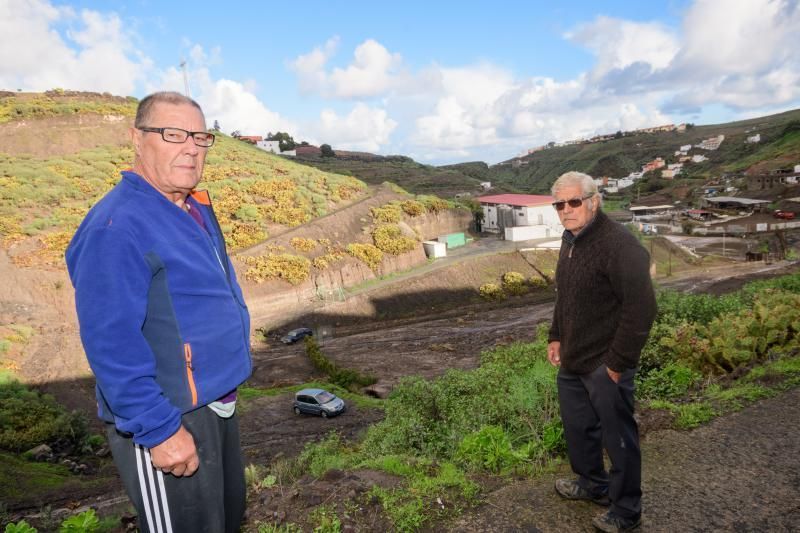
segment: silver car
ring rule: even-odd
[[[344,401],[333,394],[325,390],[312,388],[313,389],[304,389],[296,393],[293,405],[295,414],[299,414],[304,413],[318,415],[326,418],[343,413],[346,409]]]

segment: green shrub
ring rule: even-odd
[[[347,246],[347,252],[351,255],[369,266],[373,271],[377,271],[383,259],[383,252],[375,246],[371,244],[352,243]]]
[[[37,533],[38,530],[29,525],[25,520],[15,523],[10,523],[5,526],[4,533]]]
[[[404,235],[400,227],[393,224],[384,224],[374,229],[372,235],[375,246],[383,252],[393,255],[399,255],[413,250],[417,245],[417,241]]]
[[[87,422],[84,417],[76,412],[69,413],[49,395],[44,395],[28,388],[16,381],[0,384],[0,449],[16,452],[22,452],[41,444],[68,446],[80,446],[87,435]]]
[[[422,203],[415,200],[405,200],[400,203],[400,206],[404,213],[405,213],[411,217],[416,217],[421,215],[425,213],[426,209]]]
[[[306,280],[310,277],[311,261],[307,258],[290,254],[271,254],[256,257],[248,256],[244,256],[244,261],[249,267],[245,273],[245,278],[256,283],[261,283],[269,280],[282,279],[293,285],[299,284]]]
[[[395,204],[388,204],[378,207],[373,207],[370,209],[371,215],[376,223],[397,223],[401,221],[402,217],[402,212],[401,207]]]
[[[400,453],[451,459],[465,437],[478,431],[485,426],[496,426],[502,428],[514,443],[541,442],[543,429],[559,417],[555,379],[556,369],[546,361],[546,329],[540,328],[537,343],[521,343],[499,348],[483,354],[480,368],[470,371],[450,370],[443,376],[432,381],[416,377],[405,378],[394,390],[386,404],[386,418],[369,429],[364,444],[364,453],[371,457]]]
[[[482,297],[487,300],[499,300],[503,299],[506,295],[502,288],[499,284],[490,282],[484,284],[479,287],[479,292]]]
[[[342,368],[326,357],[313,337],[306,337],[304,341],[307,355],[316,369],[326,374],[329,378],[331,382],[346,389],[368,386],[374,384],[377,380],[374,376],[364,375],[355,370],[351,369]]]
[[[686,395],[690,389],[701,381],[702,374],[680,363],[671,362],[662,368],[653,370],[645,374],[641,372],[637,377],[637,395],[642,398],[657,399],[672,399]]]
[[[504,291],[510,294],[517,295],[521,295],[529,291],[526,285],[524,276],[517,272],[511,271],[505,273],[502,277],[502,284]]]
[[[91,509],[72,516],[63,521],[59,529],[59,533],[94,533],[98,531],[101,525],[98,517],[96,516],[95,511]]]
[[[509,437],[500,426],[484,426],[477,431],[464,437],[458,448],[457,458],[471,466],[497,473],[509,470],[520,461],[519,455],[515,454]]]

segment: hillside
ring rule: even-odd
[[[358,154],[351,152],[341,155],[337,152],[337,157],[302,156],[295,159],[299,163],[333,173],[355,176],[371,185],[378,185],[386,181],[397,184],[406,190],[415,194],[434,194],[444,197],[452,197],[459,193],[480,191],[479,183],[484,180],[474,166],[488,171],[488,166],[483,162],[443,166],[439,167],[421,164],[408,157],[402,156],[382,156],[371,154]]]
[[[693,150],[692,153],[702,153],[710,159],[706,162],[685,166],[684,178],[709,178],[725,173],[772,170],[800,163],[800,109],[779,114],[723,124],[694,126],[683,132],[665,132],[627,136],[602,142],[574,145],[542,150],[519,159],[521,165],[515,168],[508,161],[491,167],[487,179],[496,184],[523,192],[544,193],[560,174],[570,170],[577,170],[596,176],[622,177],[640,169],[642,164],[657,157],[662,157],[669,163],[676,161],[672,154],[682,145],[697,144],[704,139],[723,134],[726,138],[717,151]],[[746,137],[757,133],[762,136],[759,144],[745,144]]]

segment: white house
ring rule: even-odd
[[[280,141],[261,140],[256,142],[256,146],[261,149],[275,154],[281,155],[292,156],[296,156],[296,151],[294,150],[281,151],[280,146]]]
[[[688,152],[690,149],[691,151],[692,145],[690,144],[686,144],[688,145],[682,145],[679,150],[682,152]]]
[[[691,161],[694,163],[700,163],[707,160],[708,159],[706,156],[699,154],[692,156]]]
[[[752,136],[748,136],[746,140],[746,143],[751,144],[759,143],[761,139],[761,138],[760,134],[756,134]]]
[[[498,233],[502,232],[507,240],[526,240],[560,236],[563,229],[555,209],[551,205],[554,200],[552,196],[546,195],[502,194],[485,196],[477,198],[481,205],[484,214],[483,231]]]

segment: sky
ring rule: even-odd
[[[167,2],[151,0],[0,0],[0,90],[44,91],[56,87],[142,97],[158,89],[185,92],[183,61],[190,93],[203,107],[209,127],[217,120],[223,132],[257,136],[286,130],[297,142],[326,143],[337,149],[406,155],[426,164],[442,164],[479,160],[494,164],[542,144],[671,123],[715,124],[800,108],[800,0],[503,1],[480,2],[436,0],[396,2],[313,0],[302,2]]]

